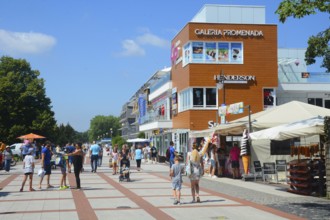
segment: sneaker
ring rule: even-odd
[[[196,203],[196,201],[194,200],[192,200],[191,203]]]
[[[179,202],[178,200],[177,205],[181,205],[180,200]]]
[[[215,176],[212,176],[213,179],[217,178],[217,176],[213,175]]]
[[[66,189],[70,188],[71,187],[64,185],[66,186],[62,186]]]
[[[65,186],[61,186],[60,185],[59,190],[65,190],[66,189]]]
[[[179,202],[176,200],[174,200],[174,203],[172,204],[177,205]]]

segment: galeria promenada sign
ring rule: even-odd
[[[231,30],[223,29],[225,30],[215,29],[195,29],[195,33],[196,35],[213,36],[241,36],[258,37],[262,37],[263,35],[263,31],[259,30]]]

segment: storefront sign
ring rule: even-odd
[[[213,121],[208,121],[208,128],[212,128],[217,126],[219,124]]]
[[[182,60],[181,51],[181,47],[179,46],[181,42],[179,39],[175,44],[172,44],[171,49],[171,58],[172,64],[176,64],[180,62]]]
[[[220,82],[228,84],[245,84],[249,82],[247,81],[255,81],[256,79],[256,77],[252,75],[214,75],[214,79],[218,82]]]
[[[260,37],[264,36],[262,30],[236,30],[222,29],[224,30],[216,29],[195,29],[195,34],[199,36],[233,36],[252,37]]]

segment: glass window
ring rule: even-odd
[[[190,105],[191,102],[190,101],[190,91],[192,90],[188,89],[186,90],[185,90],[179,93],[179,112],[182,111],[186,110],[192,107]]]
[[[203,88],[202,88],[193,88],[193,107],[203,107],[204,90]]]
[[[217,92],[216,88],[206,88],[206,107],[216,107],[216,104]]]
[[[216,63],[239,64],[243,64],[244,58],[244,53],[243,46],[244,46],[242,42],[217,42],[219,41],[212,42],[206,41],[208,42],[199,41],[201,42],[196,42],[192,41],[187,43],[183,47],[182,55],[183,59],[182,63],[183,67],[190,63]]]
[[[323,107],[323,99],[321,98],[308,98],[308,104],[317,105],[315,106]]]
[[[179,108],[179,112],[189,109],[196,108],[205,108],[203,109],[211,108],[215,109],[217,105],[217,89],[215,88],[191,88],[178,93],[179,94],[179,100],[178,98],[179,104],[178,102]]]

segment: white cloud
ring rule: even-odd
[[[160,47],[164,48],[169,47],[170,43],[169,41],[161,38],[153,34],[149,33],[146,33],[141,36],[139,36],[138,35],[137,40],[140,44],[147,45],[151,45],[153,46]]]
[[[56,44],[56,40],[54,37],[40,33],[28,32],[12,32],[0,29],[0,49],[2,53],[4,52],[10,55],[22,54],[36,54],[41,53],[52,48]]]
[[[137,43],[133,40],[124,40],[122,43],[123,50],[120,54],[120,55],[125,56],[144,56],[145,54],[145,50]]]
[[[141,35],[136,37],[136,40],[125,40],[122,42],[122,46],[123,50],[120,54],[122,56],[143,56],[146,54],[145,49],[141,46],[145,46],[150,45],[155,47],[164,48],[170,48],[170,41],[161,38],[155,35],[150,33],[149,30],[145,29],[142,31],[145,32]]]

